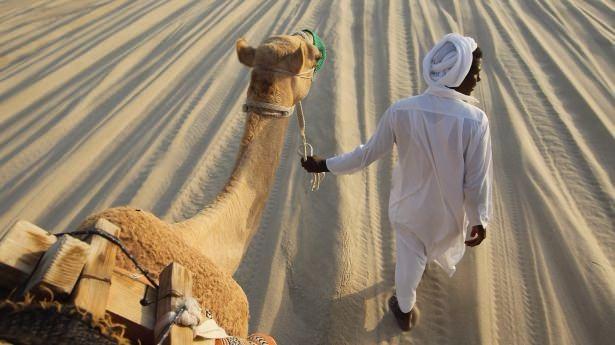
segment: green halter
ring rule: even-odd
[[[317,61],[315,68],[315,71],[317,71],[323,66],[326,59],[326,47],[324,43],[321,39],[314,31],[308,29],[304,29],[301,31],[309,33],[313,38],[313,44],[317,47],[321,54],[321,58]]]

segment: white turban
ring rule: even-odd
[[[451,33],[446,35],[428,52],[423,61],[423,76],[429,86],[428,92],[444,95],[447,94],[462,99],[473,102],[478,102],[475,98],[460,94],[454,90],[449,89],[446,87],[458,87],[462,82],[468,73],[471,67],[473,59],[472,52],[477,48],[477,44],[473,38],[460,35],[456,33]]]

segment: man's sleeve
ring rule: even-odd
[[[485,118],[479,129],[471,138],[465,155],[464,164],[464,201],[465,211],[469,221],[469,226],[480,225],[487,226],[492,212],[492,154],[489,125]]]
[[[384,114],[380,121],[377,129],[373,136],[363,145],[359,145],[352,151],[339,155],[333,157],[326,160],[327,168],[334,174],[350,174],[359,171],[387,153],[392,149],[395,141],[395,137],[393,129],[393,122],[394,112],[392,105]]]

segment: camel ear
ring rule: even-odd
[[[241,38],[236,41],[236,49],[239,60],[241,63],[247,66],[252,67],[254,62],[255,54],[255,48],[249,46],[246,40]]]
[[[303,48],[302,49],[303,43],[301,43],[300,47],[294,52],[293,53],[289,55],[290,62],[289,63],[291,72],[296,73],[300,73],[303,67],[305,58]]]

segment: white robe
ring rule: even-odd
[[[465,251],[465,230],[470,226],[482,224],[486,228],[491,212],[492,159],[488,119],[482,110],[461,100],[459,92],[442,92],[430,87],[424,94],[404,99],[393,104],[383,115],[376,131],[366,144],[359,146],[350,152],[327,159],[326,165],[333,174],[348,174],[358,171],[389,152],[396,143],[399,160],[393,171],[389,208],[389,218],[394,228],[400,233],[411,232],[424,244],[428,260],[434,260],[451,275]]]

